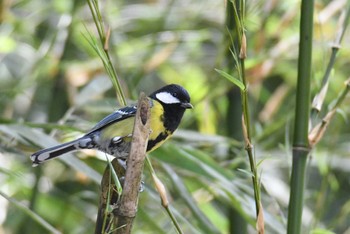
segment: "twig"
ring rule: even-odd
[[[315,96],[312,103],[312,114],[311,112],[313,119],[320,112],[327,92],[331,72],[334,66],[336,58],[338,52],[341,47],[340,45],[341,43],[346,30],[347,29],[350,16],[350,5],[349,5],[346,11],[344,11],[340,18],[341,23],[340,24],[337,35],[332,47],[332,51],[326,70],[322,80],[322,84],[320,90]]]
[[[334,116],[337,110],[343,101],[350,90],[350,79],[349,79],[343,84],[345,85],[344,89],[340,95],[337,99],[336,102],[329,112],[327,113],[320,123],[317,124],[310,132],[308,136],[309,140],[310,147],[313,148],[322,138],[330,122]]]
[[[161,199],[161,204],[164,208],[172,221],[176,230],[179,234],[183,234],[183,232],[179,224],[171,210],[169,206],[169,202],[167,197],[167,193],[164,185],[161,181],[156,174],[150,161],[148,157],[146,157],[146,162],[152,176],[153,181],[155,185],[159,195]]]
[[[106,34],[104,27],[105,27],[103,22],[101,13],[99,9],[98,0],[88,0],[87,2],[89,6],[91,13],[99,35],[100,43],[102,44],[98,44],[94,39],[91,34],[85,37],[88,41],[92,47],[100,57],[107,72],[110,78],[116,92],[117,97],[121,105],[126,106],[126,101],[124,93],[120,83],[120,80],[118,76],[115,68],[111,60],[111,57],[109,53],[109,44],[110,34],[111,32],[109,27]]]

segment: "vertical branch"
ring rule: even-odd
[[[124,167],[119,163],[117,158],[114,159],[110,165],[108,165],[104,173],[101,183],[101,189],[100,202],[98,214],[95,231],[95,234],[108,233],[113,233],[117,234],[122,233],[131,233],[132,224],[137,211],[138,197],[140,187],[143,168],[150,128],[150,123],[149,119],[150,115],[150,105],[149,100],[145,94],[141,93],[138,104],[138,108],[136,113],[132,140],[130,152],[127,161],[127,165],[126,172]],[[114,171],[119,178],[125,176],[122,194],[118,192],[117,186],[112,182],[112,174]],[[112,212],[108,211],[110,207],[114,210]]]
[[[132,225],[137,210],[139,189],[140,190],[142,172],[146,155],[146,150],[150,129],[150,105],[148,97],[143,93],[141,93],[138,104],[138,109],[136,114],[130,153],[127,160],[127,166],[123,190],[120,201],[120,203],[113,212],[115,215],[114,223],[116,224],[116,234],[123,233],[131,233]]]
[[[312,49],[313,27],[313,16],[314,0],[302,0],[301,5],[300,36],[298,70],[295,122],[293,144],[293,156],[291,180],[291,186],[289,207],[288,214],[288,221],[287,234],[299,234],[301,229],[302,212],[305,174],[307,157],[310,151],[308,139],[310,104],[310,89],[311,71]]]

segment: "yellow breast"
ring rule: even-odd
[[[159,102],[152,100],[151,114],[150,119],[150,128],[151,132],[149,137],[149,141],[155,140],[158,136],[163,135],[157,139],[160,141],[156,141],[154,147],[152,144],[152,148],[148,151],[152,151],[160,146],[164,141],[168,139],[171,134],[171,132],[165,129],[163,120],[164,116],[164,110],[162,106]],[[104,143],[109,144],[110,140],[116,137],[122,137],[124,141],[131,141],[131,135],[133,130],[134,122],[134,118],[129,118],[113,124],[103,129],[101,142],[106,142]]]
[[[160,135],[162,134],[166,136],[166,138],[161,140],[161,141],[156,143],[156,145],[149,151],[152,151],[160,146],[164,141],[168,139],[171,134],[171,132],[166,130],[164,126],[164,119],[163,121],[164,115],[164,111],[163,107],[159,102],[155,101],[153,101],[153,106],[151,110],[151,121],[150,123],[151,133],[149,137],[149,140],[155,139]]]

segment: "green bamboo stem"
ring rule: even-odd
[[[307,159],[308,151],[303,148],[293,148],[293,165],[291,179],[291,188],[289,205],[288,216],[287,234],[297,234],[301,233],[301,220],[302,216],[303,202],[304,184],[306,163]]]
[[[308,139],[310,107],[310,89],[311,71],[312,49],[313,27],[313,16],[314,0],[302,0],[301,5],[300,36],[299,52],[298,71],[295,120],[293,144],[293,155],[290,198],[289,204],[288,217],[287,234],[299,234],[301,231],[301,226],[303,203],[304,185],[306,165],[307,157],[310,151]]]

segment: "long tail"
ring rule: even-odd
[[[32,166],[34,167],[46,161],[59,156],[66,153],[80,149],[79,144],[80,139],[82,138],[76,140],[62,144],[52,147],[41,150],[31,155],[30,158],[33,162]]]

